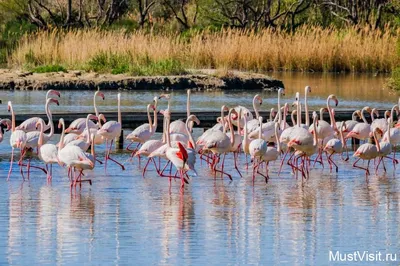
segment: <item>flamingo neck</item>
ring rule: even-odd
[[[295,113],[297,113],[297,110],[293,110],[291,114],[292,126],[293,124],[293,126],[297,124],[297,122],[294,117]]]
[[[287,128],[286,127],[287,123],[286,124],[287,111],[288,107],[287,109],[287,105],[286,103],[284,107],[283,118],[283,130]]]
[[[187,111],[186,109],[187,113],[187,117],[191,116],[190,115],[190,90],[188,90],[187,95],[187,107],[186,105]]]
[[[187,120],[185,124],[186,126],[187,135],[189,136],[189,140],[193,146],[193,149],[196,150],[196,143],[193,138],[190,127],[189,126],[190,122],[192,122],[192,120],[188,119]]]
[[[170,120],[167,116],[165,119],[166,125],[166,134],[167,146],[170,147],[171,147],[170,134]]]
[[[261,139],[262,139],[262,119],[259,118],[259,129],[258,138]]]
[[[150,112],[150,108],[151,108],[149,104],[147,107],[147,114],[148,120],[150,131],[150,133],[153,133],[153,126],[151,117]]]
[[[365,111],[367,110],[363,109],[361,111],[361,117],[363,121],[363,122],[367,124],[368,123],[365,117],[364,112]]]
[[[316,122],[316,117],[315,117],[313,122],[314,124],[314,132],[313,130],[314,134],[314,138],[313,145],[314,147],[318,147],[318,136],[317,131],[318,133]]]
[[[44,137],[44,124],[42,120],[38,120],[40,121],[40,130],[38,144],[38,148],[41,149],[39,148],[43,145],[44,139],[43,141]]]
[[[154,113],[153,111],[154,119],[153,125],[152,128],[153,126],[152,131],[153,131],[155,132],[157,128],[158,124],[158,116],[156,107],[154,107]]]
[[[61,122],[62,128],[61,135],[59,143],[58,152],[59,152],[64,148],[64,144],[65,130],[65,124],[63,120]]]
[[[49,140],[53,135],[54,133],[54,125],[52,117],[52,113],[51,112],[48,103],[46,107],[46,112],[49,120],[48,125],[50,125],[50,133],[46,135]]]
[[[91,139],[91,131],[89,127],[89,119],[90,115],[88,115],[86,119],[86,128],[88,131],[87,143],[90,145]]]
[[[297,126],[300,127],[301,125],[301,110],[300,101],[298,101],[297,104]]]
[[[277,149],[279,153],[281,151],[281,147],[279,139],[279,126],[275,125],[275,140],[277,144]]]
[[[308,91],[308,87],[306,87],[305,90],[305,96],[304,100],[305,108],[305,121],[307,128],[310,124],[309,113],[307,101]]]
[[[332,123],[333,123],[332,116],[332,110],[330,104],[330,99],[332,98],[328,97],[327,100],[327,105],[328,113],[330,117],[331,122],[331,127],[334,128],[333,124]],[[320,119],[323,120],[323,119],[322,115]]]
[[[331,123],[331,128],[336,129],[337,129],[335,118],[333,112],[333,110],[330,110],[329,114]]]
[[[380,152],[380,145],[376,135],[376,130],[374,130],[373,135],[375,143],[376,143],[377,151]]]
[[[229,114],[228,117],[228,124],[230,131],[231,138],[230,136],[231,147],[232,146],[233,146],[235,142],[233,127],[231,116],[231,114]]]
[[[390,123],[388,124],[393,123],[391,122],[395,120],[393,120],[394,118],[394,111],[399,107],[396,105],[392,107],[390,115]]]
[[[93,98],[93,103],[96,116],[100,115],[99,114],[96,103],[96,98],[99,92],[100,91],[96,91]]]
[[[343,149],[344,148],[346,144],[343,133],[343,128],[345,124],[345,122],[343,121],[340,128],[340,137],[342,145]]]
[[[10,107],[12,119],[12,129],[11,129],[13,133],[15,130],[15,114],[13,110],[12,104],[10,104]]]
[[[247,116],[246,114],[243,116],[244,120],[244,126],[245,124],[244,129],[243,143],[243,147],[244,151],[248,144],[248,132],[246,124],[247,124]],[[240,112],[241,114],[241,111]]]
[[[278,92],[278,122],[280,127],[281,123],[282,117],[281,112],[281,106],[280,102],[281,94],[281,88]]]
[[[256,107],[257,96],[258,95],[254,96],[253,101],[253,108],[255,112],[256,118],[257,120],[259,117],[259,113],[257,105]],[[240,120],[240,117],[239,118]]]
[[[118,96],[118,122],[121,126],[122,129],[122,123],[121,108],[121,103],[120,96]]]
[[[95,146],[95,137],[93,134],[93,137],[91,139],[91,154],[93,157],[94,165],[96,161]]]

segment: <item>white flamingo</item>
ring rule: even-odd
[[[44,144],[44,132],[43,130],[45,125],[43,120],[38,120],[37,125],[41,126],[40,127],[40,134],[38,142],[38,155],[40,159],[41,160],[45,163],[46,167],[47,175],[47,181],[50,181],[52,178],[52,165],[59,162],[58,157],[58,149],[56,145],[47,143],[48,144]],[[50,165],[50,171],[48,168],[49,163]],[[59,122],[59,126],[60,128],[60,124]],[[64,132],[61,133],[64,134]]]
[[[108,159],[116,163],[120,166],[122,170],[125,170],[125,167],[120,163],[114,159],[110,157],[111,150],[113,142],[115,138],[120,136],[122,127],[121,109],[120,107],[121,95],[119,92],[117,96],[118,104],[118,121],[109,121],[104,124],[98,131],[98,134],[104,137],[106,141],[106,145],[105,166],[105,170],[107,166],[107,161]],[[110,140],[110,145],[108,149],[108,143]]]
[[[10,168],[8,174],[7,180],[9,180],[12,170],[14,154],[14,150],[15,148],[20,149],[21,155],[20,154],[20,159],[18,163],[20,166],[20,172],[23,178],[22,165],[22,160],[26,143],[26,133],[22,130],[16,130],[15,123],[15,114],[12,106],[12,102],[8,100],[8,109],[9,113],[11,110],[11,125],[12,123],[11,130],[12,132],[10,138],[10,144],[12,148],[12,151],[10,163]]]
[[[375,159],[379,156],[380,146],[380,145],[377,138],[377,128],[374,132],[373,130],[373,135],[376,145],[375,145],[369,143],[365,143],[358,147],[356,151],[353,155],[354,157],[358,157],[358,159],[354,162],[353,167],[365,170],[366,177],[370,174],[369,169],[369,164],[371,159]],[[366,168],[361,166],[357,165],[357,163],[360,159],[367,160],[368,160],[368,164]]]
[[[359,123],[355,125],[352,131],[351,131],[347,134],[347,138],[355,138],[360,140],[364,140],[370,137],[371,127],[368,123],[364,115],[364,111],[369,112],[371,111],[371,108],[367,106],[361,110],[361,117],[363,121],[363,123]]]
[[[16,130],[22,130],[25,132],[37,131],[36,126],[38,121],[44,119],[37,117],[32,117],[22,122],[18,127],[17,125]],[[60,97],[60,92],[55,90],[48,90],[46,94],[45,102],[46,100],[45,111],[47,115],[47,103],[49,98],[53,96],[57,96]],[[45,133],[49,128],[50,130],[50,120],[46,126],[45,124],[44,131]]]
[[[330,154],[328,157],[328,162],[330,166],[330,171],[332,171],[332,163],[336,168],[336,172],[338,172],[338,168],[337,164],[333,161],[332,156],[335,154],[342,154],[342,153],[346,148],[346,144],[343,133],[344,132],[344,128],[346,124],[343,120],[340,124],[339,129],[340,139],[333,138],[327,142],[323,150]],[[348,155],[347,153],[347,158],[344,160],[347,161],[348,159]]]
[[[67,166],[68,170],[68,176],[71,182],[71,187],[76,186],[77,182],[87,182],[92,183],[90,179],[86,180],[81,179],[83,169],[84,170],[92,170],[95,166],[96,158],[95,154],[94,135],[91,135],[92,143],[91,152],[90,154],[85,152],[77,146],[72,145],[64,147],[63,143],[63,139],[64,135],[61,136],[60,144],[58,148],[58,157],[59,161]],[[97,119],[97,117],[93,115],[89,114],[89,119]],[[79,170],[80,174],[76,177],[75,174],[75,170]],[[62,126],[65,127],[63,123],[64,122],[62,119]]]
[[[86,118],[79,118],[75,120],[74,120],[65,131],[65,133],[74,133],[78,134],[78,135],[82,133],[86,127]],[[104,101],[105,97],[104,94],[100,91],[99,90],[95,92],[93,99],[96,116],[98,116],[99,111],[98,113],[96,102],[97,96],[100,96]],[[98,127],[94,122],[90,121],[89,124],[89,128],[95,128],[97,129]]]

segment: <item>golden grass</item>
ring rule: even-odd
[[[212,68],[233,69],[255,71],[277,70],[314,71],[343,71],[366,72],[378,71],[389,72],[399,63],[396,54],[396,44],[398,32],[394,33],[389,30],[374,30],[350,28],[345,30],[327,29],[322,29],[318,27],[304,27],[299,29],[293,34],[289,34],[282,31],[265,30],[260,32],[232,30],[224,30],[215,33],[207,32],[199,33],[189,39],[173,34],[147,34],[139,31],[131,34],[126,34],[122,31],[118,32],[95,30],[77,30],[66,32],[40,32],[23,38],[9,59],[10,66],[22,67],[28,64],[61,64],[70,69],[84,68],[90,60],[97,55],[106,53],[111,57],[117,55],[127,56],[132,60],[138,60],[143,57],[155,61],[172,59],[181,62],[185,68]]]

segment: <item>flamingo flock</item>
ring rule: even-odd
[[[192,135],[193,125],[200,125],[201,121],[190,112],[190,90],[187,91],[187,117],[181,120],[171,121],[172,107],[170,94],[156,95],[147,105],[148,122],[136,128],[125,137],[130,144],[125,148],[131,153],[131,160],[137,157],[139,164],[143,158],[147,161],[142,171],[144,177],[151,162],[160,177],[168,177],[170,184],[173,179],[179,179],[181,192],[192,177],[197,175],[196,160],[202,160],[214,175],[231,179],[233,168],[242,177],[243,168],[252,169],[252,182],[260,175],[267,183],[270,177],[269,164],[277,160],[281,168],[275,173],[278,177],[285,164],[290,168],[293,175],[303,181],[309,178],[311,169],[320,165],[324,168],[324,161],[329,164],[329,170],[338,172],[336,153],[346,163],[349,159],[349,151],[347,144],[350,139],[358,139],[364,142],[353,153],[354,160],[353,167],[364,171],[367,179],[370,174],[369,166],[372,159],[375,164],[375,173],[381,164],[386,172],[385,159],[394,165],[398,164],[395,147],[400,143],[400,121],[396,123],[394,118],[399,116],[399,104],[394,104],[392,109],[387,111],[384,118],[380,118],[376,108],[367,106],[353,113],[352,120],[335,122],[335,108],[340,102],[334,94],[327,96],[326,106],[321,107],[319,114],[314,110],[310,118],[307,97],[312,89],[307,85],[304,90],[304,101],[301,103],[301,92],[296,92],[293,104],[287,103],[281,104],[281,96],[285,93],[283,87],[278,90],[276,111],[273,107],[268,121],[259,115],[263,99],[259,94],[255,95],[252,102],[254,113],[244,106],[222,106],[220,116],[213,127],[207,130],[195,141]],[[105,115],[100,113],[97,106],[97,98],[105,99],[104,93],[98,90],[93,96],[94,113],[75,120],[66,128],[63,118],[58,121],[58,128],[63,129],[58,144],[47,143],[54,138],[54,125],[51,109],[58,105],[61,93],[54,90],[48,90],[45,100],[45,110],[48,122],[34,116],[17,126],[11,100],[8,104],[8,110],[11,114],[11,119],[0,119],[0,142],[6,131],[10,131],[11,158],[8,179],[12,173],[16,148],[19,152],[18,163],[20,175],[25,179],[24,166],[29,179],[30,168],[39,169],[45,173],[49,183],[53,177],[53,165],[65,166],[71,188],[83,182],[93,183],[91,179],[86,178],[85,171],[92,170],[99,164],[103,164],[106,172],[108,160],[115,163],[124,171],[124,164],[111,157],[114,140],[122,134],[121,96],[118,92],[117,100],[118,121],[107,121]],[[104,162],[96,156],[95,145],[106,145]],[[44,165],[31,165],[31,160],[26,158],[29,151],[37,155]],[[159,114],[163,118],[161,139],[156,138]],[[226,167],[225,159],[228,153],[233,153],[233,167]],[[331,121],[325,121],[322,116],[327,111]],[[166,101],[167,107],[163,110],[157,109]],[[305,111],[305,121],[301,120],[303,106]],[[365,114],[369,114],[372,124],[368,123]],[[240,167],[239,160],[245,160],[244,167]],[[367,161],[367,165],[360,165],[360,160]],[[136,143],[136,148],[129,148]],[[292,121],[286,121],[289,116]]]

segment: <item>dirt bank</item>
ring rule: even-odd
[[[134,76],[90,73],[86,73],[82,71],[70,71],[66,73],[61,72],[40,74],[6,69],[0,69],[0,90],[46,90],[50,89],[65,90],[93,90],[98,88],[112,90],[124,89],[129,90],[183,90],[188,88],[202,90],[278,90],[279,87],[284,87],[282,81],[261,74],[247,73],[235,71],[229,72],[222,76],[218,76],[218,72],[214,70],[202,70],[190,71],[190,74],[175,76],[157,76],[147,77],[143,76],[139,77]]]

